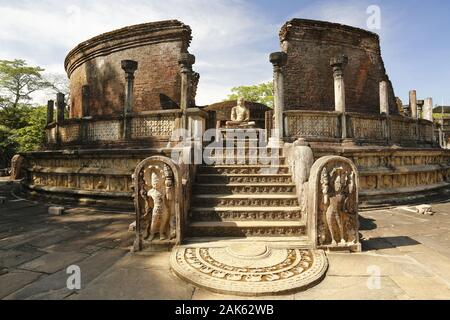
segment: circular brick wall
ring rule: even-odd
[[[97,36],[80,44],[67,55],[65,62],[65,66],[70,82],[71,103],[70,108],[70,118],[77,118],[82,116],[82,86],[89,85],[89,93],[88,116],[117,115],[123,114],[123,110],[125,86],[125,75],[121,67],[121,60],[136,60],[139,65],[135,75],[135,86],[134,90],[135,98],[133,112],[140,112],[150,110],[171,109],[178,108],[180,97],[180,90],[181,82],[178,61],[182,53],[187,52],[191,37],[191,28],[176,20],[168,20],[143,24],[127,27]]]
[[[332,67],[330,67],[330,59],[335,56],[343,54],[347,56],[349,61],[344,73],[346,92],[346,103],[347,111],[366,113],[379,113],[379,82],[386,77],[386,71],[382,60],[378,35],[361,29],[339,24],[319,21],[300,19],[293,19],[285,24],[280,31],[280,38],[282,49],[288,56],[287,64],[285,70],[285,101],[286,109],[293,110],[297,109],[330,111],[334,110],[334,88]],[[390,113],[397,114],[395,96],[391,84],[388,80]]]

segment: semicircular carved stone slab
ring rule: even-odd
[[[193,247],[183,246],[175,248],[172,252],[170,260],[172,271],[182,279],[202,288],[219,293],[246,296],[259,296],[291,293],[307,289],[315,285],[323,279],[328,267],[328,263],[325,253],[321,250],[274,248],[259,244],[244,244],[240,243],[224,247]]]
[[[359,241],[358,198],[358,172],[353,162],[346,158],[337,156],[326,156],[317,160],[312,167],[308,184],[308,233],[310,238],[317,247],[332,250],[342,250],[361,251],[361,245]]]
[[[181,210],[181,178],[178,166],[169,158],[161,156],[152,156],[144,160],[138,164],[133,175],[134,199],[136,218],[136,237],[133,249],[135,251],[141,251],[147,247],[155,244],[162,245],[175,245],[180,243],[182,230],[181,223],[182,219]]]

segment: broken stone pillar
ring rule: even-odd
[[[82,112],[81,117],[85,117],[89,116],[89,112],[90,96],[90,89],[89,85],[86,85],[82,86]]]
[[[56,115],[56,119],[57,123],[61,123],[64,121],[65,103],[65,95],[62,93],[57,93],[57,99],[56,106],[57,104]]]
[[[134,77],[134,73],[138,67],[138,62],[131,60],[121,60],[121,66],[125,73],[126,84],[125,93],[124,116],[124,120],[123,135],[125,140],[129,140],[131,137],[131,120],[130,115],[133,110],[133,103]]]
[[[426,98],[424,102],[423,113],[423,117],[424,119],[429,121],[433,121],[433,102],[432,98]]]
[[[417,95],[416,90],[413,90],[409,91],[409,105],[410,113],[412,118],[416,119],[418,118],[417,99]]]
[[[54,120],[54,102],[53,100],[49,100],[47,104],[47,118],[46,123],[49,124],[53,122]]]
[[[380,114],[390,115],[389,114],[389,100],[388,89],[388,85],[387,81],[383,80],[384,81],[380,81],[379,85],[380,105]]]
[[[282,143],[284,135],[283,128],[284,97],[284,67],[287,62],[287,54],[283,52],[275,52],[271,53],[269,59],[273,66],[273,73],[274,95],[274,112],[273,133],[270,139],[270,143],[276,145]]]
[[[422,114],[424,104],[424,100],[417,100],[417,110],[418,118],[423,118],[423,112]]]
[[[335,111],[342,113],[342,119],[341,123],[342,129],[342,139],[347,139],[347,134],[345,110],[345,95],[344,72],[345,67],[348,63],[348,56],[343,55],[332,58],[330,61],[330,65],[333,69],[334,84],[335,104]]]
[[[188,130],[188,123],[187,108],[189,107],[190,91],[191,90],[190,86],[192,74],[193,73],[192,66],[195,62],[195,56],[191,54],[187,53],[183,53],[178,61],[180,66],[181,80],[181,87],[180,108],[182,111],[182,115],[181,128]]]

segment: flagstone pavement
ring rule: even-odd
[[[131,254],[129,250],[134,234],[128,231],[128,225],[134,220],[130,212],[118,212],[80,207],[70,207],[64,216],[53,216],[48,214],[48,204],[33,202],[15,196],[13,192],[15,185],[1,179],[0,184],[0,197],[6,197],[5,203],[0,205],[0,299],[195,299],[248,299],[252,298],[221,295],[197,288],[179,279],[169,269],[169,252],[155,252],[144,254]],[[328,253],[329,269],[324,280],[310,290],[282,296],[258,297],[260,299],[450,299],[450,198],[448,203],[433,203],[434,216],[420,215],[404,208],[398,208],[361,212],[361,229],[363,253]],[[68,277],[67,268],[72,265],[80,266],[81,273],[81,290],[69,290],[66,285]]]

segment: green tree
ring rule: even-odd
[[[3,168],[8,167],[9,165],[10,160],[15,153],[16,153],[17,143],[13,138],[13,133],[11,129],[6,126],[0,124],[0,169]]]
[[[247,101],[261,103],[266,105],[271,108],[273,108],[273,82],[262,83],[257,85],[247,86],[243,86],[235,87],[231,89],[231,94],[227,96],[225,101],[236,100],[240,97],[244,98]]]
[[[32,98],[31,94],[39,90],[50,89],[56,90],[56,85],[44,79],[42,72],[45,70],[37,66],[28,66],[24,60],[17,59],[12,61],[6,60],[0,60],[0,168],[9,166],[11,157],[16,153],[35,150],[41,146],[44,139],[44,130],[46,123],[46,106],[34,107],[31,103]]]
[[[28,116],[28,121],[27,125],[17,129],[14,129],[13,132],[14,139],[18,146],[16,151],[20,152],[36,151],[44,142],[45,132],[44,134],[44,129],[46,125],[46,115],[47,111],[46,106],[38,106],[30,109]]]
[[[50,83],[44,79],[42,75],[43,69],[39,67],[29,66],[27,64],[24,60],[16,59],[11,61],[7,60],[0,60],[0,93],[2,97],[3,103],[0,104],[4,108],[10,107],[15,108],[22,102],[26,103],[32,100],[31,94],[37,91],[51,87]]]

